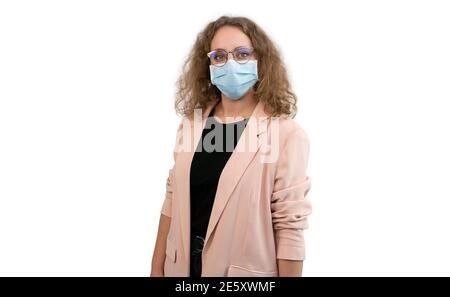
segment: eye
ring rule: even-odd
[[[211,61],[215,63],[219,62],[223,62],[226,58],[226,53],[223,51],[218,50],[211,53],[210,57]]]
[[[249,58],[252,52],[252,50],[248,48],[237,48],[235,54],[237,59],[244,60]]]

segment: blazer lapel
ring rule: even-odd
[[[208,226],[203,249],[205,250],[209,239],[233,191],[251,161],[252,161],[263,142],[261,134],[267,131],[267,115],[264,111],[264,104],[259,101],[242,133],[234,150],[226,164],[220,176],[215,198]]]
[[[264,111],[264,103],[258,102],[246,126],[243,131],[235,148],[223,170],[220,177],[204,243],[204,250],[211,235],[233,191],[249,164],[255,156],[261,145],[263,143],[261,134],[267,131],[267,120],[268,116]],[[189,138],[187,146],[178,154],[177,161],[177,168],[175,172],[176,178],[178,184],[177,189],[179,191],[180,205],[179,209],[180,227],[183,251],[189,264],[190,258],[190,209],[190,172],[192,160],[198,143],[206,123],[207,116],[218,101],[214,101],[207,105],[200,120],[199,117],[185,121],[189,123],[182,134],[184,138]],[[189,276],[189,267],[184,267],[184,274]],[[185,139],[183,139],[183,144],[186,144]]]
[[[218,101],[214,101],[207,105],[207,106],[203,111],[201,117],[194,116],[193,120],[185,118],[184,121],[182,136],[183,148],[179,151],[177,159],[177,168],[175,172],[177,184],[178,184],[177,189],[180,194],[178,195],[180,205],[179,210],[181,236],[182,240],[182,246],[186,260],[189,264],[190,258],[190,222],[190,172],[192,160],[206,122],[207,116]],[[185,275],[189,275],[189,266],[186,266],[184,273]],[[179,143],[177,145],[182,146]]]

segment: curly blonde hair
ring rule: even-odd
[[[175,104],[175,109],[178,114],[185,116],[191,116],[196,108],[205,108],[209,102],[215,101],[221,98],[221,92],[211,83],[209,69],[210,62],[206,55],[210,50],[211,42],[218,29],[224,26],[234,26],[239,28],[250,38],[258,60],[258,74],[259,80],[254,86],[255,91],[254,96],[256,100],[265,102],[266,111],[272,116],[286,115],[294,117],[297,111],[297,98],[291,89],[286,69],[281,59],[280,54],[276,47],[266,34],[256,23],[249,19],[244,17],[237,17],[223,16],[208,24],[203,31],[199,33],[191,51],[183,67],[182,73],[177,82],[177,88]]]

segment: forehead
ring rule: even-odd
[[[217,30],[211,42],[211,51],[219,48],[224,49],[230,51],[234,49],[239,46],[252,47],[251,41],[247,35],[238,27],[232,26],[224,26]]]

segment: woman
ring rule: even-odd
[[[305,254],[303,232],[308,226],[307,217],[311,212],[311,205],[306,196],[311,186],[310,177],[306,175],[309,151],[309,139],[304,130],[292,119],[296,111],[296,97],[292,91],[279,53],[267,35],[252,21],[246,18],[224,16],[209,24],[198,36],[178,83],[176,110],[184,116],[177,132],[177,141],[174,153],[174,166],[169,172],[166,195],[161,211],[158,233],[153,256],[151,276],[301,276]]]

